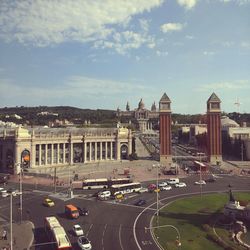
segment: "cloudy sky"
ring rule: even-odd
[[[128,100],[131,109],[136,108],[141,97],[148,109],[154,101],[157,103],[165,91],[172,101],[172,109],[174,113],[206,113],[206,101],[214,91],[222,101],[222,110],[226,112],[240,111],[250,113],[250,0],[73,0],[0,0],[0,107],[16,106],[63,105],[95,109],[115,109],[119,106],[123,111]],[[241,103],[238,108],[236,102]]]

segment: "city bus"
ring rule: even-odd
[[[52,216],[48,217],[45,217],[44,224],[44,229],[50,241],[52,242],[47,244],[52,244],[56,250],[63,250],[72,249],[72,246],[68,237],[64,229],[60,224],[56,217]]]
[[[116,184],[111,186],[110,188],[112,196],[116,196],[118,194],[126,194],[135,192],[139,192],[141,188],[141,183],[137,182],[131,182],[133,183],[121,184]]]
[[[196,161],[194,161],[194,165],[195,171],[201,172],[199,171],[203,172],[207,172],[208,170],[208,165],[202,162]]]
[[[98,179],[87,179],[83,181],[82,188],[85,189],[96,189],[100,188],[100,189],[104,188],[108,188],[108,179],[106,178],[102,178]]]
[[[130,178],[113,178],[109,179],[105,178],[101,178],[99,179],[87,179],[83,181],[82,188],[85,189],[103,189],[111,187],[113,185],[120,184],[124,184],[132,182]]]

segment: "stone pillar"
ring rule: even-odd
[[[87,144],[85,141],[83,144],[84,149],[83,153],[84,151],[84,157],[83,162],[87,162]]]
[[[96,163],[97,159],[97,142],[95,142],[95,151],[94,160]]]
[[[107,160],[107,151],[108,147],[107,144],[107,140],[105,143],[105,160]]]
[[[113,144],[111,140],[110,145],[110,158],[112,161],[113,157]]]
[[[45,164],[43,165],[47,165],[47,160],[48,150],[48,146],[49,145],[45,144]]]
[[[39,156],[38,165],[41,166],[41,144],[39,144],[39,147],[38,152],[39,150],[38,154]]]
[[[31,153],[31,158],[30,167],[35,167],[36,161],[36,146],[34,142],[32,140],[31,145],[31,150],[30,155]]]
[[[100,162],[102,159],[102,140],[100,143]]]
[[[55,164],[54,163],[54,145],[55,144],[51,143],[51,165]]]
[[[92,142],[89,142],[89,150],[90,162],[92,161]]]
[[[59,160],[60,150],[60,146],[58,142],[57,147],[57,164],[61,163],[60,162]]]
[[[65,143],[63,143],[63,164],[65,164],[65,157],[66,153],[65,148]]]
[[[74,154],[73,149],[73,143],[70,141],[69,145],[70,147],[69,151],[70,149],[70,165],[73,165],[73,152]]]
[[[121,158],[121,156],[120,147],[121,149],[120,145],[120,141],[118,138],[116,141],[116,146],[117,144],[116,148],[117,160],[120,160]]]

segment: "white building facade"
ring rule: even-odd
[[[93,163],[107,161],[119,161],[122,159],[126,159],[132,152],[132,135],[131,130],[124,128],[31,128],[26,129],[19,127],[18,128],[12,129],[0,128],[0,168],[1,172],[9,172],[16,173],[17,171],[16,167],[23,161],[22,157],[24,151],[29,154],[29,161],[26,165],[27,168],[52,167],[77,164],[84,166],[84,163]]]

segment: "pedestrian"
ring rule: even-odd
[[[2,239],[7,240],[7,232],[8,231],[4,230],[2,235]]]

